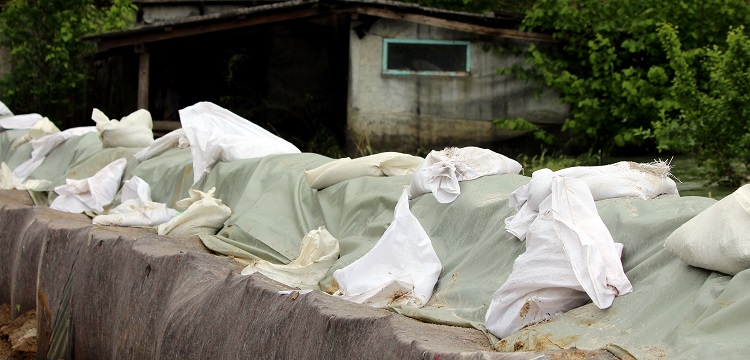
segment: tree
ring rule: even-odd
[[[82,35],[125,28],[134,23],[136,9],[131,0],[113,0],[105,6],[97,6],[95,0],[10,0],[4,7],[0,17],[0,44],[10,49],[11,72],[0,80],[0,96],[14,113],[25,113],[36,112],[48,117],[60,126],[69,125],[76,117],[85,116],[84,102],[87,68],[88,64],[84,59],[95,50],[94,45],[81,39]]]
[[[747,22],[750,18],[750,5],[744,0],[691,0],[669,1],[633,0],[604,1],[600,0],[538,0],[525,16],[523,30],[551,33],[559,44],[533,46],[527,50],[527,65],[503,71],[539,82],[556,90],[561,96],[562,101],[571,105],[571,114],[562,128],[575,133],[570,145],[578,145],[578,150],[603,149],[608,155],[625,146],[647,147],[653,145],[649,136],[652,123],[661,119],[661,114],[677,112],[678,104],[671,98],[670,87],[671,69],[657,32],[659,23],[672,23],[682,29],[679,40],[687,48],[694,49],[710,44],[724,45],[723,36],[730,28]]]
[[[725,49],[715,46],[685,50],[679,39],[677,30],[673,26],[663,25],[658,33],[674,74],[670,92],[680,111],[675,114],[663,112],[660,120],[653,123],[654,134],[660,149],[694,153],[701,162],[706,165],[709,183],[718,182],[725,185],[738,186],[749,180],[750,160],[750,91],[750,40],[743,33],[743,26],[732,30],[727,35]]]

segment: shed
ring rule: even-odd
[[[91,102],[111,114],[125,114],[138,108],[147,108],[157,120],[178,121],[177,110],[200,101],[212,101],[294,142],[300,149],[330,155],[338,147],[346,148],[351,155],[383,151],[423,152],[446,146],[478,145],[492,148],[519,133],[499,130],[491,124],[493,119],[524,118],[538,124],[562,124],[569,111],[553,92],[497,72],[501,68],[523,63],[523,58],[508,49],[553,41],[548,35],[518,31],[520,16],[508,13],[476,14],[434,9],[408,3],[373,0],[299,0],[278,2],[223,0],[140,0],[138,23],[135,28],[88,37],[97,43],[96,71]],[[172,129],[177,122],[156,122],[161,129]]]

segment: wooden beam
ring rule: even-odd
[[[455,30],[480,34],[505,38],[520,39],[524,40],[548,42],[558,42],[552,36],[545,34],[527,32],[511,29],[503,29],[490,27],[443,19],[423,15],[403,13],[385,9],[361,7],[356,10],[357,13],[369,15],[383,18],[413,22],[433,26]]]
[[[99,51],[105,51],[114,48],[141,44],[190,36],[213,32],[236,29],[246,27],[280,22],[290,20],[312,17],[321,14],[321,10],[317,8],[307,8],[298,10],[261,16],[245,15],[239,15],[233,18],[222,19],[218,19],[211,22],[191,24],[190,23],[165,25],[162,27],[160,32],[154,31],[141,34],[133,34],[111,38],[100,38],[98,45]]]
[[[144,109],[148,110],[149,104],[149,88],[150,66],[150,53],[147,51],[142,51],[139,56],[138,86],[137,105],[138,109]]]

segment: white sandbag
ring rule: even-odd
[[[16,115],[0,118],[0,128],[7,129],[15,129],[19,130],[28,129],[32,127],[35,123],[43,118],[40,114],[34,113],[29,114]]]
[[[655,161],[651,163],[638,163],[627,161],[622,161],[609,165],[585,167],[573,167],[555,171],[556,175],[575,178],[585,181],[588,185],[595,200],[624,197],[637,197],[645,200],[652,199],[660,195],[678,195],[676,183],[670,176],[671,165],[664,161]]]
[[[13,170],[14,183],[18,184],[23,183],[26,179],[34,170],[40,166],[48,154],[69,138],[80,136],[88,133],[97,131],[95,127],[78,127],[65,130],[61,132],[55,133],[30,141],[32,148],[31,158],[21,164]]]
[[[14,115],[8,107],[2,102],[0,102],[0,117],[9,117]]]
[[[378,307],[405,305],[417,307],[423,307],[429,300],[442,269],[440,261],[432,246],[431,240],[417,219],[409,210],[408,192],[404,190],[394,210],[394,219],[383,235],[369,252],[351,264],[334,272],[333,276],[340,288],[334,295],[352,301]]]
[[[189,141],[185,133],[184,129],[180,128],[170,132],[156,140],[146,148],[143,149],[134,155],[139,162],[142,162],[157,156],[170,149],[177,147],[181,149],[189,146]]]
[[[263,260],[249,265],[241,271],[241,275],[248,275],[259,272],[274,280],[294,288],[305,289],[319,289],[318,283],[324,278],[328,270],[339,257],[339,241],[330,234],[323,226],[309,232],[302,240],[300,247],[300,255],[288,264],[276,264]]]
[[[354,159],[346,158],[338,159],[325,164],[317,168],[305,171],[306,178],[312,189],[322,189],[340,182],[363,176],[391,176],[413,174],[415,170],[424,160],[423,158],[396,152],[384,152]]]
[[[151,189],[148,183],[134,175],[130,180],[126,181],[123,185],[121,197],[122,203],[108,212],[106,215],[99,215],[93,218],[92,224],[115,226],[156,226],[169,221],[179,213],[176,210],[168,208],[165,204],[151,201]]]
[[[460,193],[459,181],[469,181],[486,175],[517,174],[522,170],[522,166],[516,161],[490,150],[474,147],[465,147],[463,148],[449,148],[439,151],[431,151],[416,171],[408,188],[410,199],[432,192],[439,203],[449,203],[455,200]]]
[[[671,166],[663,161],[657,161],[650,163],[637,163],[624,161],[613,164],[601,166],[579,167],[572,167],[553,172],[548,169],[541,169],[534,172],[531,181],[509,195],[509,205],[518,212],[505,220],[506,230],[523,241],[525,237],[525,231],[537,215],[539,205],[551,192],[552,179],[556,176],[579,179],[586,183],[595,201],[613,198],[632,197],[637,197],[645,200],[654,198],[660,195],[678,195],[676,184],[670,177]]]
[[[120,147],[133,148],[147,147],[154,142],[152,128],[152,119],[150,113],[144,109],[140,109],[119,120],[111,120],[102,112],[98,109],[94,108],[92,112],[92,118],[96,123],[96,128],[98,132],[104,148]]]
[[[60,131],[55,124],[51,122],[48,118],[44,117],[29,128],[28,132],[23,136],[16,139],[11,145],[11,149],[15,149],[21,145],[29,142],[29,141],[38,139],[48,135],[60,132]]]
[[[54,190],[58,195],[49,207],[53,209],[73,213],[81,213],[89,211],[96,213],[101,213],[104,207],[113,201],[120,186],[120,182],[127,163],[126,158],[121,158],[116,160],[104,167],[91,177],[79,180],[66,179],[66,184],[55,187]]]
[[[179,111],[182,126],[190,143],[193,160],[194,182],[198,182],[203,175],[208,172],[217,161],[231,161],[241,159],[260,157],[275,154],[300,153],[300,150],[290,143],[274,135],[257,125],[221,107],[209,102],[201,102],[185,108]]]
[[[507,281],[494,293],[485,318],[485,327],[498,338],[503,338],[528,325],[553,318],[559,314],[584,304],[590,299],[601,309],[611,306],[615,296],[622,295],[632,292],[632,286],[624,273],[620,259],[622,244],[615,244],[608,230],[598,215],[594,201],[586,183],[578,179],[555,176],[552,180],[550,194],[539,205],[539,215],[529,227],[526,237],[526,252],[516,259],[512,272]]]
[[[733,275],[750,268],[750,184],[741,187],[733,193],[722,199],[676,229],[666,240],[664,246],[670,251],[689,265]]]
[[[184,212],[158,227],[158,234],[182,237],[204,234],[214,235],[224,226],[224,222],[231,216],[232,212],[230,208],[222,203],[222,200],[213,197],[216,188],[213,188],[206,193],[190,188],[189,193],[190,197],[176,202],[175,207],[180,211]]]

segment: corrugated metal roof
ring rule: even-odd
[[[522,17],[505,14],[499,16],[494,13],[481,14],[444,10],[421,6],[417,4],[380,0],[293,0],[282,2],[230,9],[222,12],[189,17],[149,24],[142,24],[130,29],[87,36],[85,39],[97,41],[101,51],[113,48],[225,30],[289,20],[307,18],[338,13],[355,13],[409,21],[429,23],[436,26],[444,27],[496,36],[541,41],[553,41],[549,35],[516,31]],[[147,2],[176,3],[183,0],[140,0]]]

